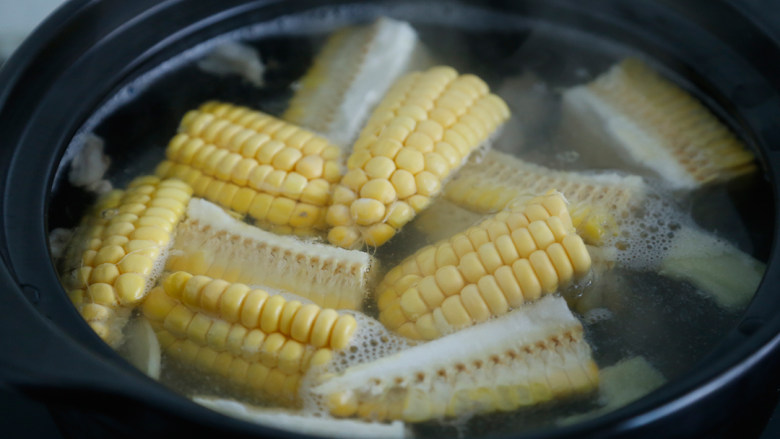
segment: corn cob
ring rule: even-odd
[[[490,151],[480,163],[468,163],[445,188],[445,196],[449,201],[476,212],[488,212],[501,209],[523,194],[538,192],[555,187],[569,199],[572,224],[587,243],[600,246],[618,245],[624,261],[634,265],[630,257],[634,247],[648,248],[648,243],[640,236],[632,236],[640,231],[635,225],[643,222],[638,217],[649,210],[664,211],[670,208],[657,200],[657,196],[639,176],[620,176],[614,173],[588,174],[553,170],[526,162],[501,152]],[[648,265],[633,268],[658,270],[663,275],[690,282],[711,296],[721,307],[736,308],[746,305],[755,292],[763,276],[765,265],[713,235],[698,230],[693,226],[669,221],[662,227],[647,221],[647,230],[657,229],[651,240],[656,242],[655,251],[643,259],[653,259]],[[668,246],[658,245],[661,240],[667,240],[666,235],[673,235]],[[674,212],[666,212],[666,216],[674,216]]]
[[[303,78],[282,118],[296,124],[313,130],[346,150],[354,141],[360,128],[373,107],[397,78],[412,66],[421,67],[424,54],[416,33],[408,23],[381,17],[371,25],[344,28],[329,37],[310,69]]]
[[[328,235],[329,242],[339,246],[352,247],[364,244],[379,246],[388,240],[419,211],[423,210],[440,191],[442,182],[461,166],[470,153],[489,138],[509,115],[508,106],[498,97],[489,93],[487,85],[474,75],[459,75],[450,67],[437,67],[424,72],[412,73],[401,78],[391,89],[375,110],[354,146],[353,151],[347,163],[348,171],[333,191],[333,204],[327,212],[327,223],[333,226]]]
[[[431,419],[497,411],[507,411],[594,389],[598,382],[598,370],[590,355],[590,348],[583,338],[582,326],[568,309],[564,300],[558,297],[549,296],[534,303],[498,318],[431,342],[420,345],[370,363],[354,366],[314,387],[311,392],[325,399],[332,415],[343,417],[356,415],[371,420],[399,419],[409,422],[418,422]]]
[[[195,402],[220,413],[250,422],[296,433],[306,435],[361,439],[366,438],[387,439],[396,438],[400,439],[408,437],[404,424],[399,421],[386,424],[345,419],[338,419],[308,415],[304,413],[250,406],[236,401],[221,399],[198,397],[193,397]]]
[[[710,183],[721,182],[755,170],[754,155],[706,107],[686,92],[661,76],[637,59],[626,59],[587,85],[572,88],[564,93],[564,130],[575,136],[573,143],[582,147],[584,134],[595,136],[595,141],[587,146],[607,145],[613,152],[588,154],[587,158],[613,160],[616,156],[615,151],[632,165],[655,172],[675,189],[693,189]]]
[[[660,266],[659,273],[665,276],[690,282],[702,291],[708,294],[722,307],[736,309],[746,306],[751,300],[763,278],[766,266],[732,245],[710,234],[692,227],[684,227],[676,232],[671,244],[664,254]]]
[[[162,286],[153,289],[143,306],[144,315],[156,330],[161,345],[167,354],[187,364],[193,364],[199,369],[226,377],[239,386],[245,386],[267,397],[288,404],[297,403],[297,390],[301,377],[311,366],[327,363],[332,358],[332,350],[346,347],[357,326],[356,320],[350,315],[342,315],[331,309],[324,309],[312,304],[305,304],[241,284],[227,282],[177,271],[166,278]]]
[[[582,276],[590,270],[591,259],[583,241],[573,230],[564,199],[560,193],[553,192],[500,213],[440,243],[424,247],[388,272],[377,288],[377,302],[380,322],[392,330],[412,339],[434,339],[455,331],[506,313],[511,309],[555,291],[562,285],[569,283],[575,276]]]
[[[127,326],[125,331],[126,341],[122,345],[120,349],[120,354],[136,367],[149,376],[154,379],[159,379],[161,364],[161,352],[159,344],[154,331],[149,322],[143,318],[134,318]]]
[[[570,424],[608,412],[624,406],[648,394],[664,384],[666,380],[663,375],[642,356],[637,356],[624,359],[615,364],[601,369],[599,373],[599,402],[602,406],[589,412],[568,417],[561,420],[560,424]]]
[[[82,264],[82,253],[90,247],[98,245],[105,226],[111,217],[115,215],[115,211],[122,199],[125,191],[114,189],[98,198],[94,205],[88,210],[74,233],[71,237],[62,257],[60,265],[60,271],[63,275],[64,286],[68,289],[76,288],[77,279],[73,274]]]
[[[179,226],[166,269],[174,271],[185,271],[221,279],[231,282],[260,285],[289,291],[306,298],[321,306],[338,309],[359,309],[373,281],[377,265],[373,257],[362,251],[342,249],[327,245],[304,241],[291,236],[278,236],[234,219],[219,207],[202,199],[193,199],[188,206],[186,220]]]
[[[330,200],[331,185],[341,178],[341,154],[339,148],[328,143],[324,138],[263,113],[223,103],[209,102],[183,116],[179,133],[171,141],[166,151],[167,160],[160,164],[156,172],[161,176],[180,178],[192,186],[195,194],[241,214],[247,214],[262,224],[268,224],[289,232],[305,233],[324,228],[326,208]]]
[[[505,153],[490,150],[479,163],[470,161],[444,188],[444,195],[447,200],[472,211],[482,213],[494,212],[503,209],[514,199],[532,193],[542,193],[553,188],[564,194],[569,202],[571,220],[581,237],[590,244],[601,244],[619,235],[621,223],[640,209],[648,192],[648,188],[641,177],[612,173],[588,174],[555,170],[529,163]]]
[[[104,225],[94,228],[99,231],[99,236],[91,239],[81,258],[81,265],[74,274],[75,282],[69,292],[70,298],[95,332],[105,341],[115,347],[122,343],[122,329],[132,308],[143,300],[164,265],[165,255],[170,244],[172,232],[182,216],[191,194],[191,188],[179,180],[164,180],[151,176],[135,178],[128,186],[116,208],[112,209]]]

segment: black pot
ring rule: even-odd
[[[124,437],[178,433],[247,436],[277,436],[283,433],[218,415],[161,386],[134,369],[94,335],[69,302],[57,276],[47,242],[48,231],[56,225],[72,223],[89,200],[66,194],[57,172],[69,142],[86,121],[122,87],[137,80],[168,59],[218,35],[256,22],[259,27],[275,18],[312,10],[327,27],[387,14],[426,23],[464,22],[461,8],[471,8],[464,21],[503,29],[530,19],[555,29],[571,29],[618,41],[652,56],[675,74],[703,91],[755,150],[776,203],[760,207],[770,230],[777,231],[778,172],[780,163],[780,44],[731,4],[719,1],[577,0],[535,0],[480,3],[440,1],[417,5],[394,2],[367,2],[356,6],[345,2],[234,0],[218,2],[162,0],[106,1],[71,0],[44,22],[0,71],[0,203],[0,298],[1,302],[0,381],[46,403],[62,428],[75,437],[116,435]],[[724,430],[752,401],[769,396],[780,381],[775,371],[780,361],[780,301],[775,292],[780,286],[780,263],[775,236],[763,236],[762,251],[769,258],[765,278],[739,325],[725,337],[719,346],[687,373],[644,398],[607,415],[575,425],[530,433],[533,438],[691,437]],[[126,128],[128,144],[116,146],[118,156],[128,158],[142,150],[137,141],[153,123],[161,123],[172,134],[178,115],[166,110],[167,102],[132,102],[139,125]],[[192,106],[207,97],[207,92],[192,90]],[[186,108],[190,101],[170,104]],[[296,27],[294,18],[285,25]]]

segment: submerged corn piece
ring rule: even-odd
[[[218,206],[201,199],[192,199],[187,209],[187,217],[178,228],[166,269],[174,271],[180,270],[222,279],[231,282],[260,285],[289,291],[306,298],[321,306],[338,309],[360,309],[374,278],[374,274],[377,264],[372,256],[363,251],[343,249],[319,243],[304,241],[295,237],[276,235],[237,220]]]
[[[300,86],[295,92],[282,118],[296,124],[315,131],[346,150],[353,142],[360,128],[373,107],[397,78],[412,67],[423,63],[423,52],[416,33],[408,23],[387,18],[381,18],[370,25],[343,28],[328,38],[309,71],[300,81]]]
[[[705,106],[685,91],[662,77],[638,59],[626,59],[588,84],[572,88],[564,93],[564,120],[571,122],[562,127],[574,136],[573,145],[584,145],[583,138],[588,133],[596,139],[587,146],[606,145],[613,151],[586,155],[597,160],[615,158],[615,152],[634,166],[651,170],[660,176],[674,189],[691,189],[710,183],[724,181],[755,170],[754,155]]]
[[[103,213],[95,232],[81,258],[81,266],[76,270],[74,283],[69,286],[69,296],[83,317],[103,340],[115,347],[122,343],[122,329],[132,308],[143,300],[164,265],[165,254],[170,244],[173,230],[181,218],[191,195],[191,187],[178,180],[164,180],[151,176],[143,176],[132,181],[113,208]]]
[[[264,426],[306,435],[362,439],[366,438],[381,439],[402,439],[408,436],[403,422],[397,421],[388,424],[345,419],[338,419],[315,416],[293,411],[250,406],[236,401],[195,396],[193,400],[197,403],[216,411],[242,420],[259,424]]]
[[[508,106],[498,97],[490,93],[486,84],[474,75],[459,75],[454,69],[447,67],[436,67],[423,72],[415,72],[401,78],[391,89],[375,110],[354,146],[353,151],[347,163],[348,170],[334,190],[333,203],[327,214],[327,223],[333,227],[328,234],[329,242],[342,247],[353,247],[365,244],[378,247],[388,240],[418,212],[427,207],[433,197],[440,192],[443,182],[462,165],[471,152],[486,141],[509,116]]]
[[[702,291],[707,293],[720,305],[726,308],[738,309],[744,307],[750,302],[762,280],[766,268],[765,264],[742,252],[731,244],[703,231],[690,227],[686,227],[677,231],[660,265],[660,274],[689,282]]]
[[[243,107],[217,102],[209,102],[183,116],[179,133],[172,139],[166,151],[167,160],[160,164],[156,172],[161,176],[180,178],[192,186],[195,194],[241,214],[247,214],[262,224],[275,227],[277,231],[302,233],[308,233],[325,227],[325,213],[331,194],[331,185],[341,178],[341,150],[314,133],[260,112]]]
[[[283,296],[240,284],[182,272],[176,272],[167,277],[160,286],[155,288],[144,303],[142,312],[156,330],[161,346],[167,354],[204,371],[218,374],[263,396],[288,404],[297,404],[297,390],[301,376],[313,365],[321,365],[331,360],[332,351],[345,348],[357,327],[355,317],[296,300],[288,300]]]
[[[598,369],[591,357],[590,348],[583,337],[583,328],[560,297],[549,296],[504,316],[381,359],[351,367],[313,388],[312,392],[323,397],[331,413],[340,417],[355,416],[373,420],[400,419],[410,422],[498,411],[506,411],[592,390],[598,385]]]
[[[591,259],[583,240],[574,232],[563,196],[556,191],[504,211],[442,242],[424,247],[388,272],[377,288],[377,299],[380,321],[390,329],[412,339],[433,339],[504,314],[526,302],[557,291],[559,287],[588,272],[591,266]]]
[[[610,172],[593,174],[554,170],[527,162],[508,154],[490,150],[480,162],[468,162],[444,189],[444,196],[450,201],[473,212],[485,213],[498,211],[505,208],[511,201],[528,194],[541,193],[553,188],[563,193],[569,203],[569,210],[573,225],[588,244],[602,244],[606,238],[615,238],[620,232],[620,224],[640,209],[648,191],[648,187],[641,177]]]

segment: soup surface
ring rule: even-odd
[[[666,275],[657,267],[677,230],[695,227],[708,241],[755,261],[733,268],[733,276],[741,277],[767,259],[770,222],[757,208],[768,209],[772,199],[759,171],[723,182],[687,190],[671,189],[664,180],[649,172],[641,174],[653,194],[620,236],[604,245],[613,250],[608,269],[599,275],[563,288],[559,292],[582,323],[596,363],[603,372],[600,391],[515,411],[419,423],[412,427],[416,437],[465,436],[526,431],[573,421],[621,405],[693,369],[736,323],[749,300],[726,306],[697,282]],[[93,192],[105,190],[107,184],[121,189],[135,176],[153,173],[185,113],[207,101],[216,100],[242,105],[281,117],[327,37],[356,17],[369,18],[370,10],[351,10],[342,12],[304,14],[246,28],[205,43],[152,70],[121,89],[85,124],[62,160],[66,164],[88,143],[101,142],[111,165],[93,180],[104,183],[79,188],[68,182],[67,175],[74,168],[62,165],[50,211],[68,213],[49,218],[54,237],[74,227],[95,197]],[[588,142],[566,118],[565,91],[590,82],[624,59],[636,56],[700,100],[740,135],[726,114],[696,88],[694,83],[622,43],[544,23],[501,16],[480,10],[442,10],[426,19],[400,7],[393,15],[409,21],[435,63],[480,76],[508,105],[513,114],[491,144],[494,149],[553,170],[593,173],[614,169],[601,164]],[[471,226],[492,213],[470,211],[441,196],[382,247],[368,249],[386,271],[422,247]],[[235,393],[218,379],[163,356],[159,382],[188,396],[211,395],[258,403],[263,402]],[[224,67],[225,58],[213,58],[214,50],[230,42],[240,42],[238,56],[248,61],[237,68]],[[631,379],[624,381],[610,368],[633,359],[636,369],[628,369]],[[708,264],[708,255],[689,254],[694,271]],[[485,151],[477,151],[464,168],[478,168]],[[623,177],[638,172],[634,165],[616,169]],[[369,300],[363,312],[376,318],[376,304]],[[695,273],[692,277],[714,278],[715,273]]]

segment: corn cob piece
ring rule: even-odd
[[[588,146],[607,145],[610,152],[583,155],[594,160],[621,158],[638,168],[650,170],[661,177],[674,189],[692,189],[711,183],[721,182],[755,170],[754,155],[704,105],[676,85],[662,77],[638,59],[626,59],[588,84],[572,88],[564,93],[564,130],[575,136],[573,145],[584,145],[583,139],[587,134],[595,138]]]
[[[242,285],[176,271],[166,278],[162,285],[153,289],[143,306],[144,315],[155,329],[161,345],[168,355],[203,371],[223,376],[239,386],[245,386],[263,396],[288,404],[298,404],[298,387],[302,376],[312,365],[321,365],[331,360],[333,350],[346,347],[357,326],[356,320],[350,315],[342,315],[331,309],[322,309],[316,305],[286,300],[283,296]]]
[[[380,321],[390,329],[412,339],[433,339],[506,313],[511,309],[550,293],[590,270],[591,258],[582,239],[574,232],[566,207],[566,201],[560,193],[552,192],[496,215],[446,241],[424,247],[388,272],[377,288],[377,300]]]
[[[192,398],[197,403],[220,413],[243,420],[300,434],[318,436],[362,439],[366,438],[387,439],[402,439],[409,436],[403,422],[397,421],[388,424],[314,416],[303,413],[286,410],[255,407],[231,400],[201,397]]]
[[[339,180],[342,174],[340,149],[321,137],[266,114],[245,108],[217,102],[209,102],[183,116],[179,133],[171,141],[166,151],[167,160],[160,164],[156,172],[161,176],[180,178],[192,186],[195,194],[241,214],[247,214],[262,224],[267,224],[289,232],[306,233],[325,227],[326,207],[330,201],[331,185]]]
[[[442,183],[460,167],[471,152],[487,140],[509,116],[508,107],[500,98],[490,93],[486,84],[474,75],[459,75],[450,67],[436,67],[424,72],[416,72],[405,76],[394,85],[373,113],[355,145],[347,163],[348,171],[334,190],[333,205],[328,209],[327,222],[333,227],[328,234],[329,242],[347,248],[366,244],[378,247],[388,240],[418,212],[427,207],[431,199],[441,191]]]
[[[488,152],[480,162],[469,161],[444,189],[444,197],[457,205],[478,213],[495,212],[505,208],[511,201],[528,194],[541,193],[553,188],[563,193],[569,202],[569,210],[574,226],[588,244],[603,244],[619,234],[621,224],[641,208],[649,189],[641,177],[610,172],[595,174],[588,174],[554,170],[527,162],[508,154],[493,150]]]
[[[584,339],[582,326],[568,309],[564,300],[558,297],[550,296],[498,318],[431,342],[417,346],[377,361],[354,366],[314,387],[311,392],[324,397],[332,415],[343,417],[352,416],[376,420],[399,419],[409,422],[418,422],[432,419],[498,411],[507,411],[595,389],[598,382],[598,370],[590,355],[590,348]]]
[[[624,235],[639,232],[636,226],[637,217],[655,203],[653,192],[640,177],[619,175],[614,173],[587,174],[554,170],[528,163],[504,153],[491,150],[480,163],[468,163],[445,188],[445,196],[449,201],[473,211],[483,213],[502,209],[518,197],[555,187],[567,197],[573,225],[587,243],[604,247],[616,244],[616,239],[624,239]],[[690,282],[709,295],[721,306],[727,308],[738,308],[747,304],[755,292],[763,276],[765,265],[728,243],[691,225],[682,224],[675,231],[670,227],[676,221],[669,221],[664,228],[649,222],[647,230],[658,229],[651,241],[657,241],[669,233],[674,236],[665,250],[659,244],[651,258],[658,261],[637,269],[656,269],[663,275]],[[651,242],[642,243],[642,237],[630,237],[621,244],[620,254],[627,260],[635,246],[646,248]]]
[[[766,268],[764,264],[741,251],[731,244],[705,232],[692,227],[683,227],[675,235],[661,262],[659,271],[662,275],[689,282],[710,296],[723,308],[738,309],[746,306],[752,298],[762,280]]]
[[[303,78],[282,118],[300,126],[306,127],[322,135],[346,150],[353,142],[370,111],[397,78],[411,68],[423,68],[425,54],[416,33],[408,23],[387,18],[381,18],[370,25],[343,28],[329,37],[310,69]]]
[[[362,251],[341,249],[328,245],[304,241],[291,236],[278,236],[237,220],[217,206],[202,199],[192,199],[187,210],[187,218],[179,226],[166,269],[174,271],[186,271],[234,282],[264,286],[289,291],[306,298],[321,306],[338,309],[359,309],[364,301],[378,265],[372,256]]]
[[[605,413],[626,405],[648,394],[664,384],[666,380],[660,372],[641,355],[624,359],[615,364],[602,368],[599,373],[599,402],[602,406],[597,409],[589,412],[568,417],[561,420],[560,424],[570,424]]]
[[[116,209],[121,201],[125,191],[115,189],[97,198],[95,203],[85,214],[75,232],[71,237],[62,257],[60,271],[63,275],[63,283],[67,289],[76,288],[77,281],[74,270],[82,265],[82,253],[91,246],[96,246],[103,232],[105,225],[114,214]]]
[[[131,310],[144,299],[163,267],[167,250],[171,243],[172,231],[181,218],[191,195],[191,187],[178,180],[162,180],[153,176],[143,176],[131,181],[116,208],[112,209],[104,225],[97,228],[101,230],[99,237],[91,239],[81,258],[81,266],[75,272],[75,284],[69,292],[69,296],[81,314],[97,334],[110,345],[117,347],[122,341],[122,329]]]

